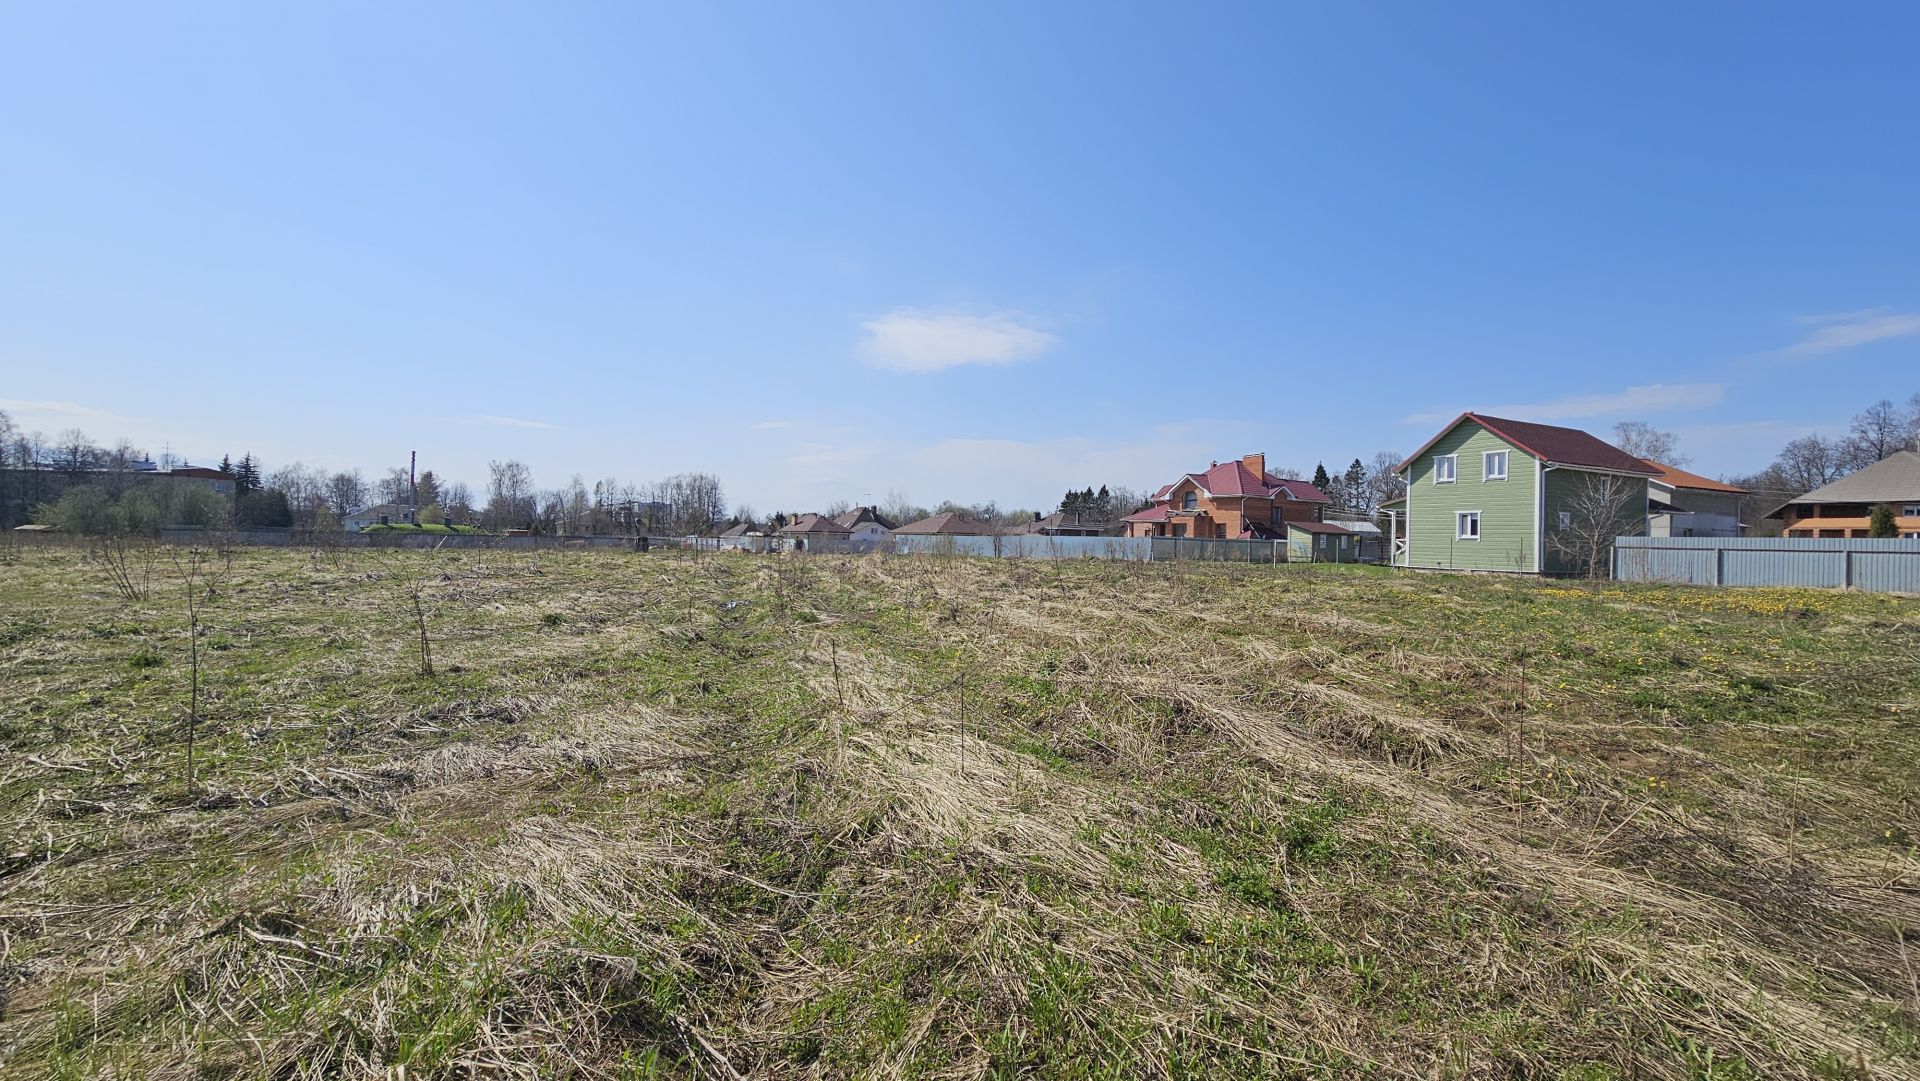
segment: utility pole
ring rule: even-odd
[[[410,525],[418,525],[417,512],[417,480],[416,476],[417,462],[417,451],[410,451],[409,482],[409,510],[408,521]]]

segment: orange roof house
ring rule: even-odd
[[[1284,539],[1288,522],[1319,522],[1329,497],[1307,481],[1277,477],[1266,471],[1264,453],[1254,453],[1232,461],[1213,464],[1206,472],[1188,474],[1156,491],[1148,508],[1122,518],[1127,536],[1262,539]]]

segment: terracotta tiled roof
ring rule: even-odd
[[[1461,423],[1470,420],[1535,457],[1551,464],[1641,475],[1654,475],[1656,471],[1646,462],[1578,429],[1491,417],[1467,411],[1444,427],[1397,467],[1396,471],[1403,470]]]
[[[1125,522],[1155,522],[1168,520],[1169,507],[1162,505],[1145,509],[1126,516],[1120,519]]]
[[[1655,471],[1657,480],[1672,487],[1733,494],[1748,494],[1746,489],[1714,480],[1648,459],[1640,459]]]

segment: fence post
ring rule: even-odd
[[[1716,586],[1723,586],[1725,582],[1724,566],[1726,549],[1720,546],[1715,546],[1715,556],[1714,579],[1712,583]]]
[[[1846,547],[1843,551],[1843,588],[1853,589],[1854,581],[1854,550]]]

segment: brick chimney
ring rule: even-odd
[[[1253,473],[1256,478],[1264,477],[1265,473],[1265,461],[1264,452],[1256,452],[1244,456],[1241,460],[1246,469]]]

